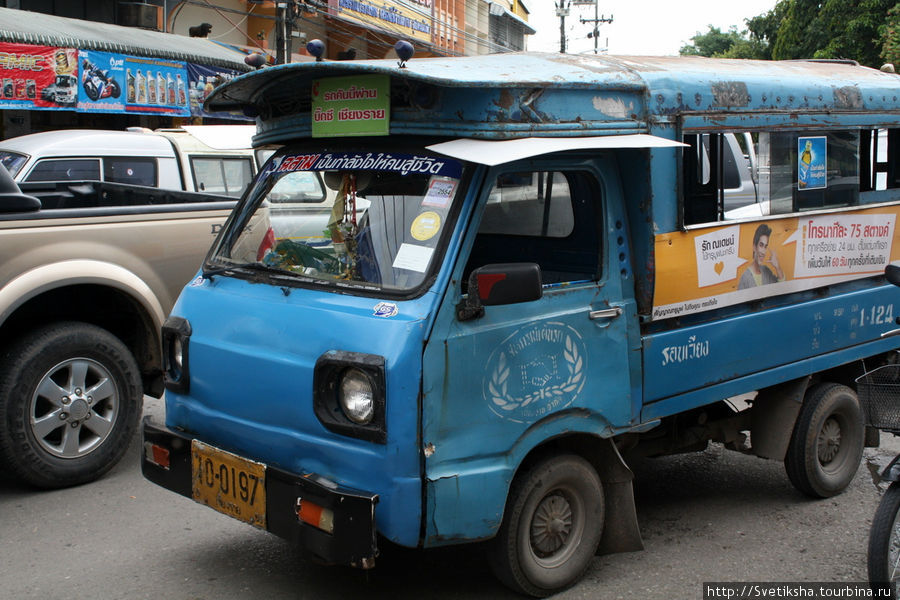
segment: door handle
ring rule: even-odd
[[[623,311],[621,307],[611,307],[613,308],[590,311],[589,316],[590,320],[605,319],[609,319],[617,317],[621,315]]]

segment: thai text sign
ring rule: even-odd
[[[311,113],[313,137],[388,135],[390,115],[389,89],[389,77],[384,75],[358,75],[349,77],[331,78],[318,80],[313,83]]]
[[[653,319],[680,316],[767,297],[805,290],[883,273],[886,265],[900,258],[900,248],[893,245],[899,209],[882,207],[849,212],[782,218],[772,217],[768,220],[657,235],[655,240],[656,256],[656,278],[654,294]]]
[[[377,2],[369,0],[330,0],[329,5],[332,13],[346,19],[377,29],[388,31],[395,37],[415,39],[431,43],[432,39],[432,12],[431,3],[420,0],[384,0]]]

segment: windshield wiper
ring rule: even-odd
[[[204,263],[201,273],[203,277],[210,280],[214,277],[221,274],[226,273],[233,270],[234,266],[208,267]]]

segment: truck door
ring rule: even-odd
[[[618,185],[611,161],[547,161],[524,161],[491,169],[463,245],[450,289],[425,352],[423,383],[423,439],[426,449],[425,470],[428,499],[427,544],[458,535],[471,539],[491,535],[500,523],[508,484],[521,455],[544,439],[576,428],[601,434],[609,427],[627,425],[638,412],[632,395],[632,369],[639,366],[639,339],[628,330],[636,315],[631,290],[628,244]],[[543,277],[543,296],[535,301],[486,307],[483,316],[461,322],[454,310],[471,271],[487,264],[537,262]]]

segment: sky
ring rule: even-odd
[[[773,8],[778,0],[692,0],[685,2],[670,0],[599,0],[599,17],[613,18],[612,24],[601,24],[598,48],[608,47],[608,53],[618,55],[677,55],[680,48],[699,32],[706,32],[710,24],[725,32],[734,24],[740,32],[747,28],[744,20],[765,13]],[[527,50],[559,52],[560,48],[560,21],[556,14],[555,4],[561,0],[525,0],[531,12],[527,22],[539,32],[527,38]],[[571,6],[565,25],[567,33],[567,53],[593,52],[594,40],[586,37],[592,28],[591,23],[581,24],[579,18],[593,19],[595,8],[591,6]]]

